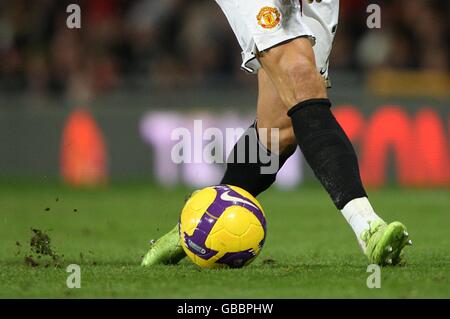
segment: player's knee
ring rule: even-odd
[[[295,105],[306,100],[318,98],[326,98],[327,95],[324,81],[317,69],[314,53],[309,40],[305,38],[300,38],[270,50],[260,57],[260,61],[272,79],[276,87],[285,107],[290,108]]]

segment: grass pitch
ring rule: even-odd
[[[259,197],[268,217],[268,235],[265,247],[255,262],[245,269],[201,270],[185,259],[179,266],[161,266],[145,269],[139,266],[142,255],[146,252],[149,240],[158,237],[171,228],[177,220],[187,189],[169,190],[143,184],[121,184],[98,190],[76,190],[50,183],[14,184],[3,182],[0,187],[0,297],[63,298],[135,298],[359,298],[405,298],[450,297],[450,196],[448,190],[388,189],[371,192],[371,199],[377,210],[388,221],[399,220],[405,223],[414,242],[413,248],[407,249],[407,266],[382,268],[381,289],[367,289],[367,261],[359,250],[353,232],[333,206],[324,191],[317,187],[302,188],[294,192],[280,192],[274,189]],[[52,248],[58,257],[33,258],[38,266],[26,259],[30,252],[30,240],[33,234],[32,228],[46,231],[50,235]],[[73,263],[81,265],[81,289],[68,289],[66,266]]]

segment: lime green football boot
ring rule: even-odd
[[[141,264],[143,266],[150,266],[163,264],[167,265],[170,264],[176,264],[186,256],[186,255],[180,243],[179,231],[178,230],[178,225],[169,232],[160,238],[155,242],[151,243],[151,247],[147,253],[144,257]]]
[[[412,245],[412,241],[409,239],[409,235],[405,226],[399,222],[393,222],[388,225],[383,220],[378,220],[370,223],[370,228],[361,235],[362,240],[366,245],[365,253],[371,263],[381,265],[396,265],[402,262],[401,253],[405,246]]]

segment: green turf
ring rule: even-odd
[[[266,245],[257,260],[247,268],[239,270],[200,270],[186,259],[178,266],[161,266],[145,270],[139,266],[141,256],[145,253],[148,241],[159,236],[175,224],[187,190],[167,190],[143,184],[119,185],[100,190],[76,190],[51,184],[12,184],[2,183],[0,187],[0,297],[89,297],[210,298],[262,298],[393,297],[397,298],[432,297],[450,297],[450,198],[448,190],[413,190],[389,189],[371,192],[371,198],[378,211],[387,221],[400,220],[406,224],[415,245],[407,251],[408,264],[403,267],[382,269],[381,289],[368,289],[366,285],[367,273],[367,262],[357,246],[353,233],[320,188],[303,188],[293,192],[269,191],[260,198],[268,217],[268,234]],[[60,255],[64,254],[63,267],[31,267],[24,264],[24,256],[28,249],[32,227],[50,231],[53,247]],[[81,289],[66,288],[67,273],[64,266],[73,263],[81,265]],[[22,245],[19,252],[16,240]]]

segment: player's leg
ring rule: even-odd
[[[259,89],[257,109],[257,119],[255,123],[251,125],[235,145],[228,158],[226,171],[220,184],[226,184],[238,186],[248,191],[255,197],[267,189],[275,182],[277,173],[287,160],[294,152],[296,148],[296,142],[290,119],[283,110],[283,104],[272,82],[263,69],[258,72],[258,85]],[[275,145],[271,145],[274,141]]]
[[[327,96],[325,85],[316,65],[314,53],[311,42],[307,37],[296,39],[272,48],[262,53],[259,60],[276,87],[284,104],[286,110],[291,119],[296,138],[306,160],[338,209],[343,213],[355,232],[363,249],[371,262],[383,264],[399,263],[399,255],[404,246],[409,242],[406,228],[398,222],[387,225],[374,211],[368,199],[360,177],[357,156],[350,141],[330,110],[331,103]]]
[[[257,109],[257,125],[250,126],[246,133],[241,137],[234,147],[228,159],[227,167],[223,178],[220,183],[238,186],[248,191],[255,197],[268,188],[275,182],[277,172],[294,152],[297,146],[290,119],[283,108],[283,103],[271,81],[263,69],[258,74],[258,85],[259,89]],[[175,226],[171,231],[153,243],[142,262],[143,267],[161,264],[176,264],[186,256],[179,242],[178,226]],[[277,144],[276,150],[271,146],[272,136],[260,139],[265,136],[266,130],[269,134],[272,128],[278,129]],[[264,173],[263,169],[269,167],[275,168],[274,172]],[[263,153],[265,160],[261,160],[259,153]],[[258,134],[256,126],[260,132],[265,134]],[[258,154],[248,154],[254,151]],[[257,161],[251,161],[254,157]],[[275,167],[271,163],[276,163]]]

